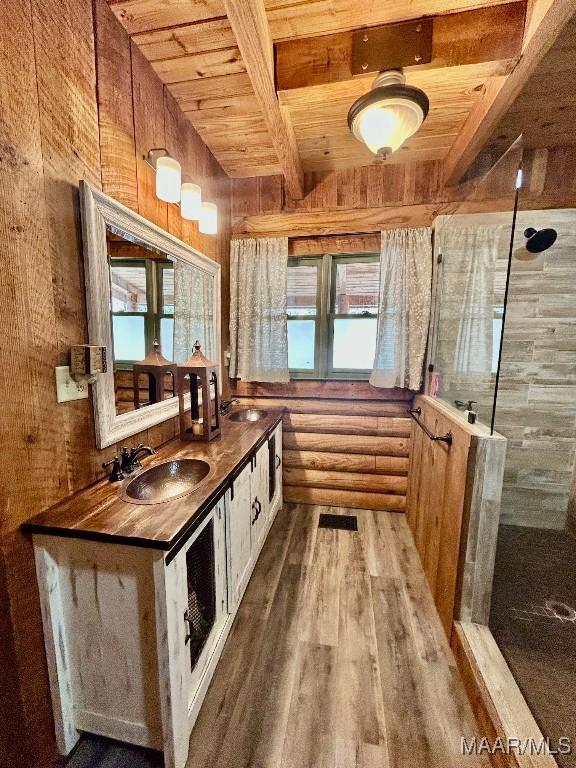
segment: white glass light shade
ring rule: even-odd
[[[367,146],[370,151],[382,159],[399,148],[403,143],[419,129],[428,114],[429,106],[429,99],[423,91],[413,86],[406,85],[404,74],[399,70],[382,71],[375,79],[371,91],[356,100],[349,110],[348,123],[353,135]]]
[[[186,182],[181,185],[181,196],[180,205],[182,218],[193,221],[199,221],[201,214],[202,203],[201,196],[201,189],[199,185],[192,183]]]
[[[370,104],[356,116],[353,125],[354,135],[361,139],[374,154],[385,155],[395,151],[411,136],[420,128],[425,116],[421,106],[413,101],[401,98],[396,98]]]
[[[158,157],[156,164],[156,194],[157,198],[169,203],[176,203],[180,201],[181,185],[181,167],[178,161],[169,155]]]
[[[395,151],[420,128],[425,115],[419,105],[414,102],[403,99],[391,99],[381,104],[372,104],[362,111],[354,122],[354,132],[357,132],[370,151],[377,155],[381,150],[388,154]]]
[[[208,234],[213,235],[217,234],[217,207],[214,203],[208,202],[202,202],[201,211],[199,222],[199,231],[204,234]]]

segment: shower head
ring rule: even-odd
[[[553,245],[557,238],[557,233],[555,229],[549,228],[538,230],[532,228],[528,228],[524,231],[524,235],[527,239],[526,248],[530,253],[539,253],[545,251]]]

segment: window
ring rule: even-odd
[[[372,369],[375,354],[379,285],[379,258],[377,254],[337,255],[327,254],[323,256],[290,259],[288,270],[288,331],[289,367],[293,378],[348,378],[367,379]]]
[[[173,352],[174,305],[174,271],[172,262],[163,260],[141,259],[143,260],[110,258],[111,289],[111,306],[114,346],[114,360],[121,368],[130,369],[134,361],[141,360],[152,350],[154,339],[159,339],[163,356],[172,360]]]

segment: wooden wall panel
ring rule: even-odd
[[[413,422],[406,506],[406,516],[442,621],[449,637],[454,617],[487,624],[498,527],[502,472],[504,464],[506,442],[499,434],[491,437],[488,430],[480,425],[469,425],[462,416],[439,401],[427,396],[416,396],[414,405],[421,408],[420,421],[433,433],[440,435],[452,432],[453,444],[431,440],[417,423]]]
[[[0,232],[2,236],[2,279],[0,283],[0,308],[3,332],[2,349],[10,365],[0,366],[0,387],[3,403],[3,445],[6,455],[0,466],[0,529],[2,536],[0,557],[2,620],[0,643],[2,686],[0,701],[2,758],[7,765],[36,765],[43,753],[49,752],[52,740],[47,712],[32,727],[34,705],[42,712],[48,700],[47,672],[37,661],[42,652],[42,629],[29,568],[22,568],[22,580],[15,579],[13,569],[19,555],[28,556],[33,563],[31,552],[18,550],[13,531],[24,508],[45,506],[57,491],[60,478],[66,474],[66,451],[61,439],[64,429],[63,413],[54,413],[50,395],[46,397],[44,381],[50,381],[58,358],[58,333],[51,281],[51,256],[48,238],[48,215],[45,204],[40,117],[35,66],[32,5],[18,0],[7,0],[0,9],[0,48],[10,68],[0,63]],[[20,678],[26,641],[36,650],[26,668],[37,675],[34,686],[22,687]],[[26,628],[27,639],[12,632],[20,612],[30,610]],[[35,743],[28,742],[25,737],[28,726],[34,731]],[[16,510],[11,496],[17,488]]]
[[[164,87],[158,78],[151,76],[149,64],[135,44],[130,42],[130,53],[132,64],[132,98],[134,110],[134,131],[136,158],[138,205],[139,214],[166,230],[168,226],[167,204],[155,197],[155,171],[145,162],[144,158],[150,148],[161,148],[166,146],[166,140],[164,116]]]
[[[209,238],[186,230],[177,233],[223,265],[223,298],[225,308],[230,223],[229,180],[186,120],[181,121],[148,63],[131,50],[128,37],[103,0],[68,0],[47,3],[40,0],[24,3],[7,0],[0,8],[0,234],[3,257],[3,276],[0,286],[0,322],[3,332],[2,349],[11,362],[0,370],[0,394],[4,403],[3,432],[6,458],[1,467],[0,528],[0,600],[4,609],[0,642],[2,678],[0,763],[49,767],[56,759],[33,558],[29,540],[18,532],[22,521],[105,475],[100,464],[121,449],[116,445],[100,452],[95,449],[90,400],[57,404],[54,385],[54,366],[66,363],[70,344],[87,341],[78,186],[79,179],[85,179],[113,197],[175,232],[180,221],[153,197],[153,179],[138,161],[151,142],[169,143],[176,157],[185,156],[184,168],[202,179],[204,195],[219,205],[220,235]],[[133,437],[132,441],[157,446],[177,434],[175,419]]]
[[[94,19],[98,90],[98,96],[102,184],[111,196],[138,213],[138,197],[134,127],[134,113],[132,95],[132,66],[130,41],[127,33],[105,3],[94,4]]]
[[[457,187],[445,187],[442,182],[442,166],[437,160],[392,165],[375,165],[343,171],[306,174],[307,195],[303,200],[295,201],[284,195],[281,178],[276,176],[277,182],[273,196],[262,196],[263,178],[232,179],[232,216],[233,232],[239,235],[280,233],[310,243],[324,236],[374,233],[384,228],[430,225],[435,217],[444,213],[469,212],[487,212],[512,210],[516,168],[509,162],[500,162],[482,184],[474,179]],[[576,146],[563,146],[550,148],[525,150],[523,161],[524,179],[523,209],[536,209],[572,207],[576,204]],[[479,156],[469,175],[476,178],[487,172],[498,159],[498,153],[489,152]]]

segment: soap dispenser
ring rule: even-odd
[[[469,400],[467,402],[466,409],[464,413],[467,419],[468,423],[472,424],[476,423],[477,417],[477,412],[473,408],[474,405],[477,404],[477,401]]]

